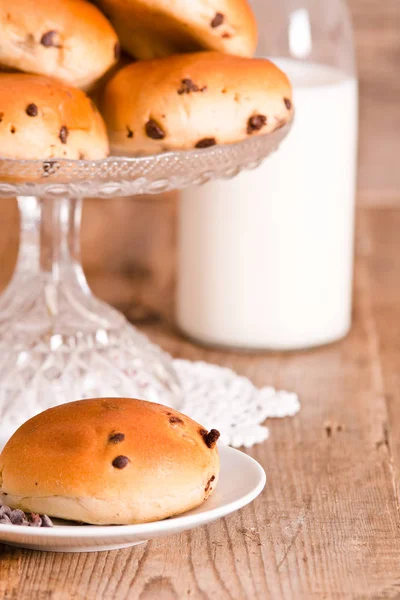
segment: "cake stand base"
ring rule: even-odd
[[[91,294],[78,259],[79,242],[78,237],[81,204],[79,200],[60,199],[42,200],[32,197],[20,197],[18,201],[21,215],[21,238],[19,258],[13,279],[0,299],[0,447],[25,420],[46,409],[64,402],[93,397],[135,397],[166,404],[176,408],[180,407],[180,389],[170,358],[126,321],[122,314],[96,298]]]

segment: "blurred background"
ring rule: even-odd
[[[171,194],[150,198],[103,200],[90,199],[85,201],[82,237],[83,262],[91,287],[95,293],[121,310],[133,321],[151,321],[166,317],[166,323],[172,319],[173,290],[175,273],[175,235],[176,195]],[[400,4],[399,0],[349,0],[355,34],[360,85],[360,135],[358,191],[357,199],[359,210],[377,203],[381,206],[393,206],[400,202]],[[15,202],[3,199],[0,203],[0,289],[4,288],[12,273],[18,249],[18,215]]]

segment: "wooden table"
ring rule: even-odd
[[[354,324],[351,334],[341,343],[309,352],[252,356],[203,350],[177,337],[167,318],[142,329],[176,357],[203,359],[231,367],[253,379],[259,385],[269,384],[299,392],[303,408],[296,418],[270,421],[271,439],[249,452],[266,468],[269,483],[260,498],[240,512],[207,527],[123,551],[94,554],[57,555],[15,550],[0,545],[0,600],[80,600],[125,599],[156,600],[195,599],[350,600],[400,598],[400,205],[399,80],[398,76],[400,8],[398,0],[350,0],[355,22],[361,81],[360,208],[358,212]],[[169,298],[160,290],[169,289],[171,239],[167,222],[173,218],[173,204],[167,204],[156,215],[148,204],[136,209],[131,202],[87,203],[83,239],[85,263],[93,289],[106,300],[129,309],[133,298],[151,303],[157,298]],[[16,214],[1,202],[0,286],[9,278],[16,247]],[[150,225],[157,231],[158,249],[148,247],[149,237],[145,235]],[[122,276],[103,275],[104,269],[124,271]],[[160,267],[148,278],[148,263]],[[147,257],[137,270],[137,256]]]
[[[350,599],[366,598],[383,599],[400,597],[400,515],[399,511],[400,417],[400,208],[365,207],[358,212],[354,328],[346,340],[329,347],[301,353],[250,356],[200,349],[181,339],[166,321],[143,327],[149,335],[175,356],[207,360],[232,367],[252,378],[258,385],[269,384],[299,392],[302,403],[301,413],[294,418],[269,422],[271,436],[269,440],[249,451],[267,470],[269,484],[259,499],[243,510],[210,526],[122,551],[96,554],[43,554],[0,546],[0,600],[117,599],[133,598],[163,600],[180,598],[205,599]]]

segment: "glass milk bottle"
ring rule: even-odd
[[[252,3],[260,24],[258,55],[272,59],[288,74],[294,89],[295,121],[291,132],[276,154],[269,158],[256,170],[243,173],[231,181],[214,181],[201,187],[185,189],[181,194],[179,209],[179,257],[176,318],[180,330],[200,343],[237,348],[286,350],[306,348],[332,342],[346,336],[351,324],[354,221],[358,110],[358,96],[351,22],[346,4],[341,0],[257,0]]]

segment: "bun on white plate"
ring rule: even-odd
[[[219,434],[216,430],[207,431],[200,425],[179,412],[161,405],[134,399],[102,398],[74,402],[52,408],[34,417],[21,426],[8,442],[0,456],[0,501],[9,506],[31,512],[98,525],[127,524],[156,521],[182,513],[201,505],[214,490],[219,477],[219,457],[216,444]]]

